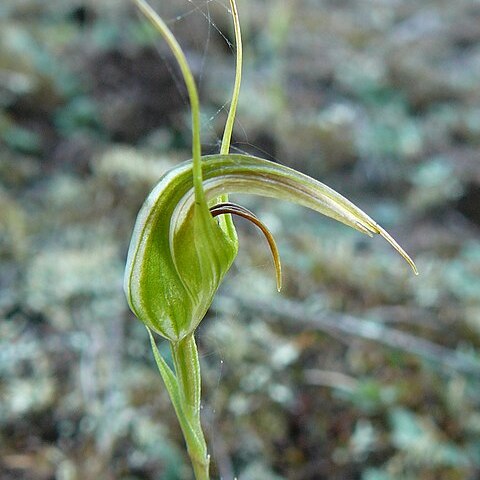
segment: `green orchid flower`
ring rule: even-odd
[[[251,212],[237,205],[225,202],[208,207],[221,193],[251,193],[294,202],[322,213],[364,233],[382,235],[414,266],[407,254],[379,225],[352,203],[325,185],[287,167],[252,156],[229,154],[202,157],[203,195],[199,199],[194,190],[191,162],[185,163],[168,172],[160,181],[147,199],[138,217],[129,252],[125,287],[130,305],[134,313],[150,328],[171,341],[176,342],[194,332],[211,304],[214,294],[237,254],[238,243],[235,231],[215,221],[214,216],[230,214],[243,216],[259,226],[268,238],[277,267],[277,287],[281,287],[280,268],[276,246],[267,229]]]
[[[147,326],[155,359],[172,401],[182,429],[197,480],[209,478],[209,459],[200,421],[200,369],[194,336],[195,330],[207,312],[218,288],[238,253],[238,240],[231,215],[241,216],[254,223],[264,234],[271,250],[276,271],[277,289],[281,289],[281,268],[279,254],[273,237],[265,225],[251,211],[228,201],[228,193],[250,193],[290,201],[314,210],[369,235],[380,234],[402,255],[417,274],[415,265],[408,255],[384,229],[351,202],[324,184],[292,169],[257,157],[229,153],[230,144],[241,82],[242,48],[241,33],[235,0],[230,0],[236,43],[236,73],[232,99],[219,155],[201,156],[199,102],[197,89],[183,51],[165,23],[144,0],[135,0],[137,5],[168,43],[179,65],[188,90],[192,116],[192,160],[175,167],[163,176],[146,200],[137,218],[128,254],[124,288],[131,310]],[[160,355],[152,335],[152,331],[170,341],[174,366],[172,370]]]

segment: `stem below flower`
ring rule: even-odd
[[[207,453],[207,448],[200,420],[201,381],[200,366],[198,352],[193,334],[190,334],[179,342],[171,343],[172,354],[180,396],[181,409],[181,416],[184,418],[179,418],[182,428],[195,475],[196,480],[209,480],[209,457]]]
[[[193,334],[177,342],[170,342],[174,360],[175,374],[161,355],[157,347],[151,331],[147,327],[154,356],[160,373],[164,382],[178,418],[187,447],[188,453],[191,460],[196,480],[209,480],[209,464],[210,458],[207,452],[207,448],[200,421],[200,370],[197,351]],[[191,388],[186,385],[187,379],[194,382],[195,386]]]

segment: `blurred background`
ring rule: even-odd
[[[284,290],[278,295],[267,245],[256,230],[238,221],[241,252],[198,333],[204,378],[203,419],[212,458],[212,478],[251,480],[316,479],[401,480],[478,479],[480,473],[480,3],[475,0],[353,0],[239,1],[245,52],[244,78],[233,147],[293,166],[339,190],[387,228],[416,260],[421,275],[416,278],[399,256],[380,238],[371,239],[319,215],[285,203],[250,197],[236,199],[251,209],[269,226],[277,240],[284,265]],[[179,73],[164,44],[126,0],[2,0],[0,7],[0,478],[4,480],[171,480],[192,478],[176,418],[154,364],[145,329],[128,310],[122,289],[123,264],[137,211],[157,179],[170,167],[190,157],[189,107]],[[217,152],[232,86],[234,65],[231,23],[224,0],[152,0],[152,5],[167,20],[185,50],[201,90],[204,153]]]

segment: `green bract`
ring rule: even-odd
[[[209,459],[200,420],[200,403],[201,385],[200,366],[194,336],[195,330],[205,315],[222,280],[235,259],[238,249],[238,243],[232,215],[239,215],[253,222],[265,234],[273,255],[277,276],[277,289],[281,287],[281,270],[278,252],[271,233],[252,212],[228,201],[228,193],[249,193],[290,201],[312,209],[341,222],[368,235],[380,234],[406,259],[416,273],[415,264],[391,236],[355,205],[327,186],[292,169],[257,157],[229,153],[230,144],[240,87],[242,56],[241,32],[235,0],[230,0],[236,43],[236,72],[232,98],[221,147],[220,154],[201,157],[199,103],[197,89],[183,51],[167,26],[144,0],[135,0],[136,4],[166,40],[176,59],[186,84],[192,112],[192,160],[173,168],[162,177],[145,202],[138,216],[129,248],[124,286],[128,302],[135,315],[147,326],[155,359],[179,420],[197,480],[209,480]],[[169,340],[172,354],[173,370],[161,356],[151,332],[152,330]]]

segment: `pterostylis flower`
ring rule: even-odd
[[[192,116],[192,159],[172,169],[163,176],[146,200],[138,216],[129,248],[124,287],[128,302],[133,312],[147,327],[156,361],[180,422],[197,480],[209,479],[209,459],[200,421],[200,369],[194,334],[198,325],[204,317],[222,280],[234,261],[238,250],[238,242],[232,216],[240,216],[252,222],[264,233],[273,256],[276,271],[277,289],[281,289],[281,271],[279,255],[274,239],[264,224],[251,211],[228,201],[228,193],[251,193],[293,202],[326,215],[368,235],[380,234],[402,255],[417,274],[415,265],[408,255],[384,229],[351,202],[324,184],[292,169],[254,156],[229,153],[230,143],[241,81],[242,51],[241,33],[235,0],[230,0],[236,43],[236,74],[231,103],[219,155],[201,156],[199,102],[196,85],[182,49],[165,23],[144,0],[134,0],[137,5],[168,43],[179,65],[188,90]],[[172,370],[160,355],[153,338],[152,331],[170,341],[174,366]]]

